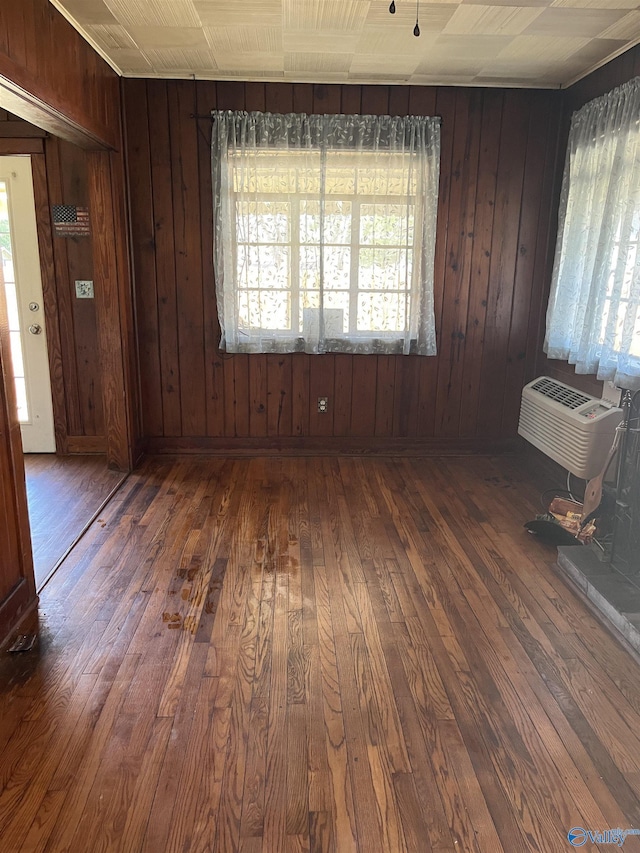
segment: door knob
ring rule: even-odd
[[[33,335],[37,335],[41,334],[42,330],[42,327],[38,324],[33,324],[29,326],[29,332]]]
[[[39,304],[36,302],[30,302],[28,307],[30,311],[34,312],[38,310],[39,310]]]

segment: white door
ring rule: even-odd
[[[29,156],[1,156],[0,161],[0,248],[8,313],[14,376],[24,452],[55,452],[55,439],[50,380],[36,224],[31,162]]]

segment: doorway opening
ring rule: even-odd
[[[56,455],[56,446],[45,311],[43,297],[31,158],[27,155],[0,156],[0,244],[2,276],[8,319],[13,378],[22,442],[36,586],[39,591],[124,480],[126,475],[108,469],[106,454]]]

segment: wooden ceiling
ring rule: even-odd
[[[314,82],[554,87],[568,85],[640,41],[640,11],[637,0],[516,0],[419,2],[420,37],[414,37],[417,0],[396,0],[396,15],[389,13],[389,0],[50,0],[122,76],[145,77]]]

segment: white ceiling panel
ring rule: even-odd
[[[444,29],[444,33],[459,35],[517,35],[523,32],[542,13],[543,9],[539,7],[527,7],[472,5],[460,4]]]
[[[191,0],[138,0],[104,0],[105,4],[119,23],[128,26],[179,27],[200,27],[200,19]]]
[[[257,28],[243,25],[241,26],[213,27],[205,27],[206,39],[214,55],[223,56],[232,53],[281,53],[283,49],[282,29],[274,27]]]
[[[123,76],[154,76],[182,78],[350,82],[561,87],[570,83],[640,42],[640,0],[431,0],[419,4],[420,37],[413,36],[417,0],[395,0],[396,14],[390,13],[388,0],[127,0],[49,0]]]

